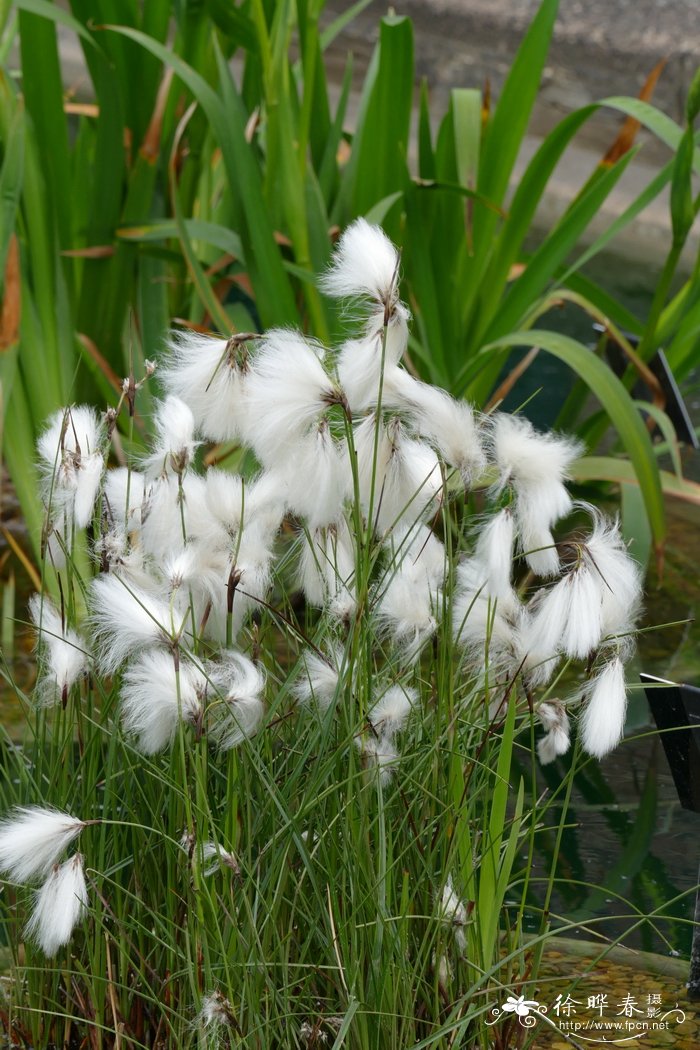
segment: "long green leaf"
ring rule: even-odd
[[[261,190],[260,173],[245,138],[246,115],[232,79],[224,63],[219,65],[222,82],[223,98],[214,91],[204,78],[174,53],[157,41],[138,31],[124,26],[109,26],[111,31],[125,35],[138,42],[170,66],[192,93],[205,112],[221,149],[231,188],[240,199],[244,227],[242,231],[249,271],[263,325],[293,324],[297,316],[293,295],[269,221]]]
[[[634,151],[629,151],[592,186],[589,192],[579,199],[555,227],[529,261],[522,275],[514,282],[503,303],[483,336],[483,340],[490,342],[504,334],[509,329],[518,325],[528,308],[544,289],[598,211],[621,177],[634,156]]]
[[[548,52],[558,8],[558,0],[544,0],[524,37],[504,85],[493,117],[490,123],[482,154],[479,176],[479,188],[482,193],[499,204],[503,201],[522,140],[528,125]],[[483,230],[475,230],[475,239]]]
[[[627,459],[602,456],[586,456],[579,459],[572,465],[572,477],[578,481],[604,481],[620,484],[639,484],[634,465]],[[700,506],[700,484],[678,476],[671,472],[662,469],[659,473],[661,488],[665,495],[681,499],[689,503]]]
[[[19,103],[5,135],[3,161],[0,173],[0,289],[4,283],[5,264],[10,238],[15,229],[17,212],[22,189],[24,166],[25,126],[23,106]]]
[[[377,75],[363,125],[358,128],[352,149],[357,156],[352,200],[354,214],[363,214],[376,202],[401,188],[407,177],[406,161],[411,117],[413,73],[413,38],[411,21],[407,18],[390,15],[382,19],[380,31],[379,60]]]
[[[220,225],[197,219],[183,219],[188,236],[193,240],[198,240],[211,245],[241,261],[244,261],[242,242],[235,232]],[[170,219],[153,220],[145,225],[120,227],[116,232],[119,239],[142,243],[156,242],[178,237],[178,223]]]
[[[49,0],[14,0],[16,6],[19,10],[40,16],[72,30],[84,41],[94,47],[98,46],[91,33],[86,29],[84,24],[69,13]]]

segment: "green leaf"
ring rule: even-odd
[[[369,223],[379,225],[383,223],[387,215],[398,201],[402,199],[403,195],[403,191],[398,191],[379,201],[370,208],[364,216]]]
[[[420,178],[424,180],[433,180],[437,178],[431,132],[428,88],[426,79],[424,77],[421,82],[418,133],[418,169]]]
[[[72,30],[84,41],[94,47],[98,47],[92,35],[81,22],[66,11],[49,0],[15,0],[15,5],[19,10],[38,15]]]
[[[528,165],[518,185],[508,211],[508,216],[499,235],[494,251],[483,281],[481,314],[483,318],[490,318],[500,301],[512,267],[517,259],[523,243],[531,228],[537,207],[547,184],[564,151],[579,129],[596,110],[596,106],[588,106],[566,117],[544,140]]]
[[[643,494],[645,506],[657,550],[662,548],[666,532],[665,512],[659,474],[650,437],[641,417],[623,384],[604,362],[582,344],[567,336],[544,330],[516,332],[495,341],[481,352],[486,353],[498,348],[518,346],[539,347],[563,361],[586,382],[593,394],[597,397],[616,429],[632,464]]]
[[[689,127],[683,136],[675,158],[671,183],[670,206],[672,227],[674,244],[684,244],[692,226],[695,216],[693,198],[692,175],[692,167],[694,144],[693,130]]]
[[[675,472],[678,477],[683,477],[679,443],[673,423],[665,411],[653,404],[645,401],[635,401],[634,404],[640,409],[650,415],[661,432],[667,444]]]
[[[20,101],[12,117],[10,125],[5,136],[3,161],[0,173],[0,290],[4,284],[5,265],[10,238],[15,229],[17,211],[22,190],[24,169],[25,123],[23,106]]]
[[[520,46],[503,87],[494,115],[490,122],[483,150],[479,174],[479,188],[482,193],[499,204],[503,201],[517,156],[530,119],[548,52],[558,8],[558,0],[543,0]]]
[[[354,214],[365,214],[374,204],[402,186],[407,178],[406,159],[409,138],[413,85],[413,37],[411,21],[407,18],[390,15],[382,19],[380,31],[378,70],[363,123],[358,126],[353,145],[353,153],[356,157],[352,200]]]
[[[621,528],[623,537],[631,554],[645,573],[647,568],[651,551],[652,538],[642,494],[638,485],[624,481],[620,486],[621,502]]]
[[[574,480],[583,482],[601,480],[619,484],[639,484],[633,464],[628,459],[600,456],[587,456],[579,459],[572,465],[572,476]],[[678,498],[694,505],[700,506],[700,484],[678,476],[662,469],[659,474],[662,491],[668,496]]]
[[[242,245],[241,240],[235,232],[220,225],[196,219],[183,219],[184,224],[188,237],[211,245],[239,260],[244,261]],[[119,239],[142,243],[149,243],[179,237],[178,223],[174,220],[163,219],[153,221],[145,225],[120,227],[116,232]]]
[[[480,90],[470,89],[453,89],[451,93],[451,109],[454,128],[454,137],[456,152],[458,180],[460,185],[471,189],[475,188],[478,175],[481,137],[482,111],[482,98]]]
[[[220,146],[231,189],[240,203],[242,224],[241,235],[257,305],[264,325],[294,324],[298,316],[289,280],[284,271],[279,250],[275,242],[262,192],[260,172],[245,137],[246,115],[226,63],[220,60],[219,69],[223,96],[219,96],[200,74],[162,44],[139,31],[126,26],[108,26],[110,30],[135,40],[171,67],[189,89],[202,107]]]
[[[337,37],[356,17],[360,13],[369,6],[372,0],[357,0],[334,19],[321,34],[321,45],[324,52]]]
[[[528,262],[523,273],[512,285],[504,301],[482,338],[489,342],[501,336],[510,328],[516,327],[522,320],[527,310],[547,285],[613,189],[635,155],[635,151],[629,151],[592,186],[588,192],[578,199],[557,224]]]

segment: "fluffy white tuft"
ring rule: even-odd
[[[359,218],[346,228],[339,241],[330,267],[320,280],[321,287],[327,294],[338,298],[367,297],[383,305],[393,302],[395,298],[399,258],[397,250],[379,226],[371,225],[363,218]]]
[[[572,463],[581,454],[581,446],[573,440],[559,435],[538,433],[525,418],[498,414],[492,420],[491,443],[500,478],[496,487],[499,491],[506,485],[513,485],[516,497],[515,507],[520,537],[520,547],[531,569],[536,575],[551,576],[558,572],[559,560],[551,533],[552,526],[571,509],[572,502],[564,483]]]
[[[483,472],[486,464],[486,456],[482,446],[478,427],[471,407],[467,402],[456,400],[444,391],[406,376],[403,386],[405,409],[413,427],[419,435],[429,441],[447,463],[459,471],[465,484],[469,484]]]
[[[469,558],[457,568],[457,584],[454,593],[452,611],[453,636],[456,643],[466,650],[467,657],[475,667],[489,668],[498,675],[515,670],[520,666],[523,641],[521,635],[522,610],[516,594],[512,589],[499,597],[490,595],[488,569],[477,558]]]
[[[388,688],[380,698],[373,705],[368,713],[368,720],[377,736],[393,739],[394,735],[403,729],[410,714],[417,702],[417,694],[415,690],[396,685]]]
[[[570,723],[565,707],[558,701],[545,701],[538,705],[536,712],[539,719],[546,731],[545,735],[539,740],[537,746],[538,754],[541,764],[548,764],[554,761],[557,757],[566,753],[570,745]]]
[[[294,695],[301,704],[307,705],[313,702],[322,711],[326,710],[337,697],[341,678],[340,674],[343,658],[342,650],[332,646],[327,657],[323,656],[311,649],[305,650],[301,657],[302,671],[295,684]]]
[[[146,479],[140,472],[123,467],[110,470],[106,473],[103,494],[104,513],[109,527],[121,530],[127,533],[140,529],[142,507],[144,502],[146,489]]]
[[[368,512],[371,504],[374,525],[382,532],[414,522],[429,511],[434,511],[442,489],[442,477],[438,460],[432,449],[425,443],[409,437],[397,417],[386,424],[380,424],[375,456],[376,415],[370,414],[354,429],[354,442],[357,458],[360,493],[364,509]]]
[[[256,733],[265,714],[265,705],[262,697],[265,681],[264,672],[248,658],[237,652],[230,651],[223,654],[222,662],[211,669],[210,680],[219,698],[213,701],[211,709],[212,722],[209,735],[222,750],[231,749]]]
[[[512,592],[511,580],[514,538],[514,521],[512,511],[508,508],[504,508],[492,517],[480,531],[475,551],[475,558],[485,568],[488,594],[494,598],[507,598]]]
[[[299,567],[300,582],[308,603],[321,607],[327,605],[331,614],[344,618],[350,617],[355,607],[354,581],[355,571],[355,560],[350,531],[344,518],[325,529],[317,529],[310,536],[301,538],[301,553]]]
[[[426,573],[418,573],[410,562],[403,561],[393,573],[381,592],[376,611],[380,631],[390,634],[395,642],[405,649],[405,656],[411,658],[416,656],[425,643],[436,632],[439,591]]]
[[[602,632],[603,636],[630,631],[639,614],[642,591],[642,577],[640,567],[629,554],[622,538],[617,521],[608,521],[590,507],[594,514],[594,528],[585,545],[585,551],[592,575],[600,581],[602,605]]]
[[[194,436],[195,424],[193,413],[184,401],[174,395],[170,395],[158,405],[154,421],[156,433],[153,452],[146,460],[147,471],[152,476],[182,475],[192,461],[197,443]]]
[[[381,783],[388,783],[396,769],[400,757],[391,737],[387,736],[376,737],[368,735],[355,737],[355,744],[360,752],[366,767],[370,770],[375,770]]]
[[[322,420],[320,424],[298,441],[289,445],[279,457],[271,472],[278,481],[280,490],[290,511],[304,519],[311,530],[326,527],[336,521],[343,510],[344,503],[350,494],[351,482],[347,457],[332,437],[326,421]]]
[[[36,896],[34,910],[25,929],[25,935],[34,939],[48,957],[54,956],[60,947],[68,943],[75,927],[85,913],[88,901],[87,888],[83,868],[83,859],[80,854],[76,854],[60,866],[56,866]]]
[[[154,755],[172,744],[180,720],[193,726],[201,722],[207,687],[207,680],[203,668],[188,654],[180,653],[179,671],[176,668],[173,653],[155,649],[146,652],[128,664],[122,679],[121,698],[122,723],[126,732],[136,738],[136,747],[145,754]]]
[[[210,520],[205,498],[205,479],[189,471],[184,477],[179,478],[172,476],[161,477],[153,481],[147,491],[142,513],[141,541],[145,552],[159,560],[176,550],[182,549],[188,540],[206,536]]]
[[[564,481],[574,460],[580,455],[581,445],[574,440],[561,435],[538,433],[529,421],[521,417],[498,413],[492,417],[492,442],[496,461],[505,480],[513,480],[517,486],[546,486]]]
[[[580,728],[583,747],[586,752],[600,759],[606,755],[619,743],[623,736],[627,703],[627,696],[623,662],[616,657],[604,666],[602,670],[591,683],[590,695],[580,719]]]
[[[215,1029],[222,1026],[237,1027],[235,1016],[230,1002],[217,990],[202,998],[202,1004],[198,1019],[201,1026],[205,1029]]]
[[[457,947],[460,953],[464,954],[466,950],[466,940],[465,929],[468,919],[467,908],[454,889],[452,878],[450,875],[444,887],[440,903],[440,916],[443,922],[451,926]]]
[[[88,406],[74,406],[54,413],[38,441],[39,465],[42,478],[42,494],[52,522],[64,512],[81,529],[90,522],[105,463],[100,450],[104,439],[104,428],[95,410]]]
[[[16,882],[27,882],[47,874],[65,850],[77,837],[85,826],[84,822],[57,810],[37,806],[17,808],[0,823],[0,869]]]
[[[136,652],[158,643],[170,643],[181,635],[187,616],[187,610],[176,602],[166,603],[140,587],[128,583],[115,574],[98,576],[92,583],[92,613],[91,620],[98,649],[100,666],[106,674],[113,673]]]
[[[30,616],[38,633],[38,645],[42,653],[42,667],[43,673],[39,681],[37,694],[42,703],[52,703],[56,700],[66,698],[69,690],[88,669],[88,656],[85,643],[78,633],[62,623],[60,614],[48,597],[36,594],[30,599],[29,607]]]
[[[248,366],[246,348],[235,341],[217,338],[190,331],[172,335],[168,345],[169,355],[159,375],[167,391],[187,404],[192,412],[197,430],[205,438],[218,442],[235,441],[241,438],[241,426],[246,414],[245,383]]]
[[[243,430],[243,438],[266,468],[275,466],[289,444],[302,438],[328,406],[339,401],[339,391],[321,363],[322,349],[306,341],[300,333],[279,329],[267,333],[251,366],[246,385],[248,412]]]

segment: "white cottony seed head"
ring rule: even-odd
[[[338,298],[367,297],[382,305],[392,303],[395,299],[399,258],[397,250],[381,228],[370,224],[364,218],[357,218],[344,232],[338,244],[330,267],[320,280],[321,287],[327,294]]]
[[[621,659],[616,657],[606,664],[591,684],[590,694],[580,719],[580,727],[583,747],[586,752],[600,759],[610,752],[619,743],[623,736],[627,703],[627,696],[624,669]]]
[[[58,810],[36,806],[17,808],[0,823],[0,869],[12,879],[21,883],[46,875],[71,843],[76,839],[85,826],[84,822]]]
[[[85,643],[78,633],[62,623],[60,614],[48,597],[36,594],[30,599],[29,608],[30,616],[37,630],[38,647],[43,659],[43,672],[38,684],[37,693],[40,702],[48,704],[60,699],[64,699],[70,689],[88,669],[88,656]]]
[[[37,894],[34,909],[25,929],[25,935],[34,939],[48,957],[54,956],[60,947],[68,943],[76,925],[84,915],[88,903],[87,888],[83,868],[83,858],[79,853],[60,865],[56,865]]]

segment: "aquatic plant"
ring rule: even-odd
[[[641,577],[614,521],[572,499],[565,483],[581,446],[564,435],[538,433],[525,418],[481,413],[414,376],[404,365],[411,315],[398,296],[399,254],[381,229],[359,219],[346,230],[320,287],[345,303],[349,337],[332,350],[289,328],[219,338],[191,332],[173,336],[162,363],[124,381],[120,403],[103,414],[72,405],[53,418],[39,441],[46,515],[45,569],[59,580],[57,605],[45,592],[30,603],[39,643],[40,678],[27,747],[7,751],[8,795],[18,807],[0,827],[0,866],[17,889],[2,903],[15,962],[7,1018],[34,1043],[44,1045],[61,1029],[104,1046],[123,1036],[135,1045],[322,1045],[331,1031],[353,1046],[436,1046],[449,1035],[465,1046],[488,1046],[481,1024],[492,997],[519,988],[537,955],[522,933],[529,878],[528,858],[547,805],[509,783],[513,748],[536,749],[546,763],[569,751],[572,719],[583,713],[576,753],[606,754],[622,737],[626,702],[624,664],[632,651]],[[136,456],[125,450],[115,424],[122,411],[133,417],[143,385],[156,371],[165,393],[154,409],[152,449]],[[211,441],[239,441],[237,472],[217,460]],[[58,862],[78,835],[82,852]],[[28,921],[29,889],[41,881]],[[540,938],[550,930],[545,904]]]

